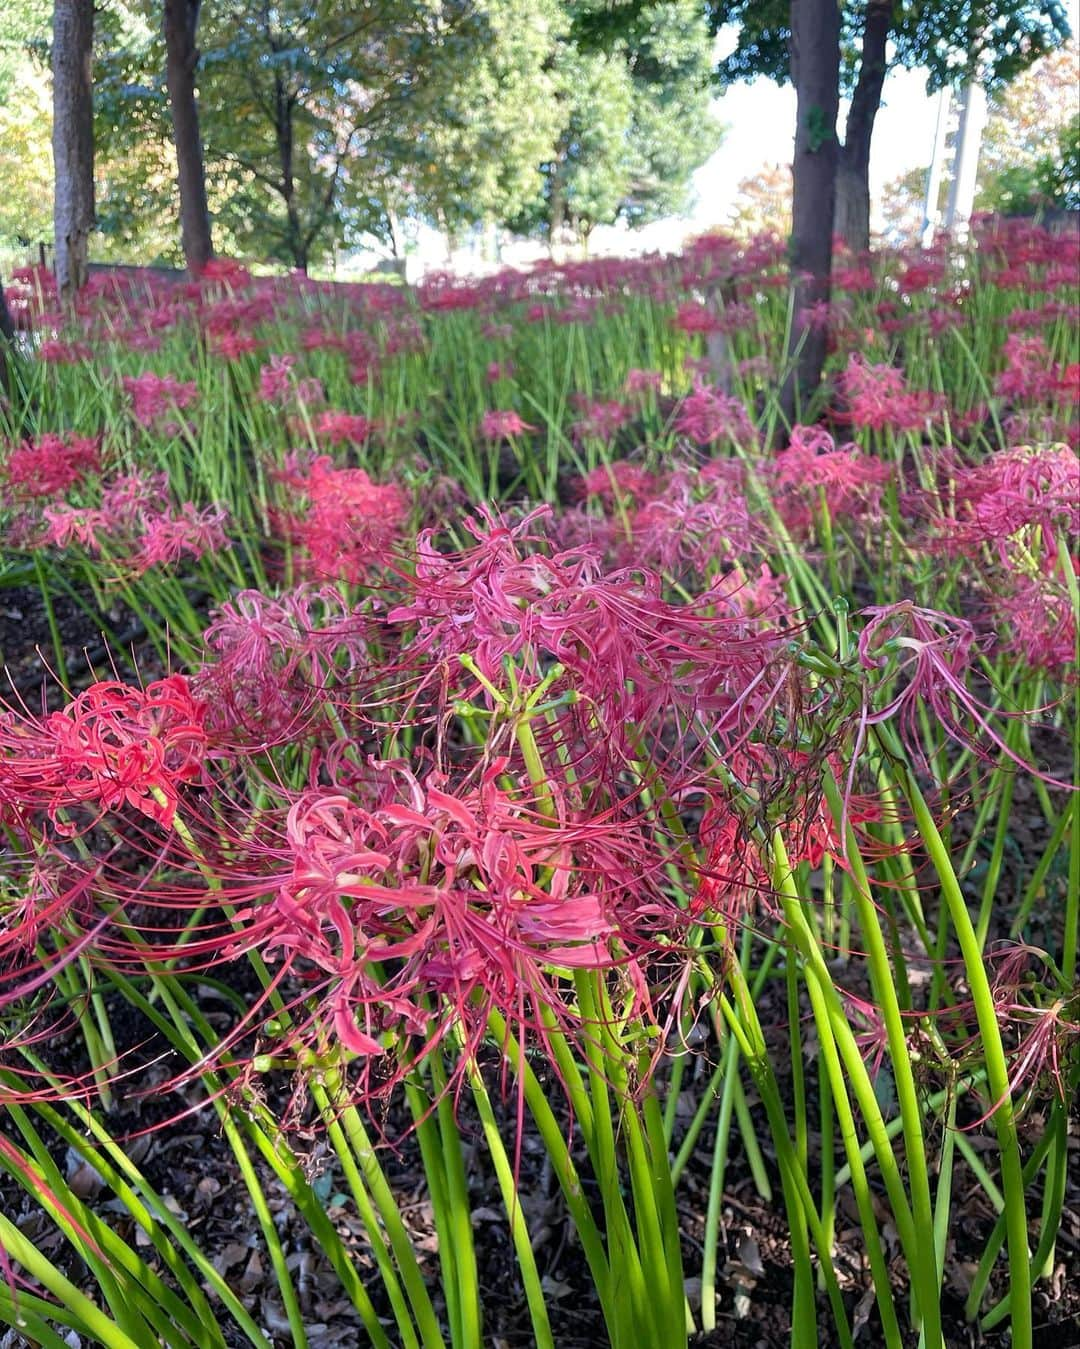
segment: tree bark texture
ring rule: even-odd
[[[870,220],[869,161],[874,122],[879,109],[887,67],[886,47],[892,20],[892,0],[868,0],[863,34],[859,74],[846,122],[844,143],[840,149],[837,176],[835,233],[841,237],[854,253],[869,249]]]
[[[54,0],[52,66],[54,97],[53,155],[55,180],[54,199],[54,237],[56,278],[60,294],[67,299],[86,283],[89,239],[95,220],[93,114],[91,70],[93,31],[93,0]]]
[[[839,100],[840,20],[838,0],[791,0],[791,72],[797,95],[797,122],[793,168],[793,223],[790,264],[794,308],[788,355],[792,364],[782,392],[782,409],[791,423],[819,385],[826,352],[827,335],[820,308],[829,302],[838,154],[836,127]]]
[[[177,162],[182,243],[187,270],[196,277],[213,255],[212,239],[196,93],[196,73],[200,54],[195,44],[201,0],[164,0],[163,27],[166,46],[166,77]]]

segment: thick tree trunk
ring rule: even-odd
[[[892,0],[868,0],[863,36],[859,74],[846,123],[844,144],[840,150],[837,177],[835,231],[855,253],[869,249],[870,220],[869,161],[874,122],[879,108],[887,67],[886,47],[892,19]]]
[[[93,107],[91,69],[93,33],[93,0],[54,0],[52,69],[54,93],[53,153],[55,176],[54,215],[56,279],[61,296],[68,298],[86,283],[89,238],[94,222]]]
[[[166,73],[178,173],[182,243],[187,270],[196,277],[213,255],[202,146],[199,127],[195,78],[200,55],[195,43],[201,0],[164,0],[163,28],[166,46]]]
[[[794,309],[788,356],[793,363],[782,392],[782,408],[789,423],[794,420],[818,386],[826,354],[827,334],[821,308],[829,302],[838,151],[836,128],[839,98],[839,8],[835,0],[791,0],[791,71],[797,94],[797,122],[793,168],[793,228],[791,242],[791,279]]]

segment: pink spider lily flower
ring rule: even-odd
[[[171,412],[184,409],[192,405],[198,397],[198,389],[195,381],[181,382],[170,376],[158,376],[149,371],[137,377],[124,377],[122,381],[124,389],[131,399],[133,417],[142,426],[150,428]]]
[[[337,577],[358,584],[376,568],[387,564],[404,528],[411,504],[405,490],[394,484],[376,485],[363,469],[336,468],[329,456],[319,455],[302,468],[295,461],[281,477],[306,498],[308,505],[281,514],[280,521],[287,536],[301,551],[308,571],[319,578]]]
[[[674,422],[675,432],[686,436],[699,446],[715,445],[719,442],[730,442],[749,447],[755,442],[755,435],[744,405],[739,399],[697,382],[692,393],[685,398]]]
[[[378,427],[376,423],[361,415],[351,414],[341,411],[325,411],[317,415],[314,424],[316,439],[331,444],[351,443],[359,445],[367,441]]]
[[[229,362],[239,361],[245,356],[260,350],[263,344],[260,340],[250,335],[232,331],[227,331],[212,336],[211,346],[215,352]]]
[[[659,393],[663,384],[663,375],[661,371],[638,368],[631,368],[628,372],[623,386],[624,390],[628,395],[640,398],[649,394]]]
[[[1066,585],[1054,575],[1025,575],[1021,573],[1010,576],[1005,592],[993,595],[991,603],[1003,648],[1032,668],[1065,671],[1075,664],[1077,657],[1077,615]],[[1080,572],[1080,558],[1072,561],[1074,571]]]
[[[207,726],[217,743],[268,745],[296,740],[310,734],[320,706],[341,682],[352,680],[370,665],[371,621],[348,606],[335,589],[304,586],[276,598],[245,590],[214,612],[204,635],[207,655],[192,681],[198,696],[207,703]]]
[[[217,552],[229,546],[224,526],[228,517],[224,507],[212,506],[199,511],[193,503],[187,502],[176,511],[145,515],[142,520],[142,529],[131,562],[139,576],[157,565],[174,565],[184,554],[198,559],[208,552]]]
[[[1041,403],[1053,400],[1059,393],[1067,391],[1067,382],[1063,380],[1062,372],[1052,360],[1044,340],[1037,336],[1029,338],[1014,334],[1006,338],[1003,349],[1006,364],[1005,369],[995,378],[994,393],[1001,398],[1019,400],[1028,403]]]
[[[542,1033],[541,1007],[568,1018],[559,985],[560,970],[628,966],[653,941],[646,932],[660,920],[671,930],[686,921],[673,902],[662,900],[645,874],[632,882],[634,853],[623,826],[596,820],[549,819],[520,803],[501,784],[508,761],[494,760],[478,787],[453,789],[435,774],[421,782],[401,765],[381,764],[385,784],[378,803],[363,808],[344,794],[308,792],[292,805],[285,825],[290,865],[271,900],[238,911],[236,949],[256,947],[294,969],[318,971],[313,993],[322,1011],[322,1031],[363,1059],[383,1054],[381,1035],[392,1028],[440,1041],[452,1025],[460,1025],[469,1046],[484,1036],[490,1009],[496,1008],[523,1034]],[[632,915],[650,912],[643,937],[633,929]]]
[[[632,542],[625,551],[628,556],[634,554],[669,573],[674,573],[688,566],[700,575],[705,575],[718,564],[750,551],[763,540],[745,496],[729,482],[722,485],[718,477],[710,481],[703,472],[696,484],[686,472],[677,472],[671,476],[665,488],[641,505],[632,516]],[[702,494],[700,483],[701,478],[708,484]]]
[[[925,428],[927,421],[940,415],[946,405],[938,395],[909,389],[902,371],[889,364],[870,365],[858,353],[853,353],[839,379],[839,388],[847,409],[846,414],[854,426],[876,430],[915,431]]]
[[[802,531],[810,528],[821,509],[821,497],[833,519],[879,519],[883,488],[895,476],[892,466],[852,445],[837,449],[831,436],[822,428],[795,426],[792,430],[789,447],[777,455],[768,471],[775,486],[776,505],[788,529]]]
[[[613,504],[616,496],[641,498],[650,495],[659,484],[656,476],[634,463],[621,459],[608,465],[600,465],[581,478],[581,491],[584,496],[598,498],[608,505]]]
[[[949,516],[935,510],[932,523],[935,545],[958,555],[973,553],[983,544],[994,544],[1002,561],[1008,566],[1018,538],[1025,531],[1040,529],[1042,546],[1051,557],[1056,557],[1058,532],[1071,536],[1080,535],[1080,459],[1075,451],[1063,444],[1041,448],[1021,447],[996,452],[976,466],[955,468],[951,473],[953,509]]]
[[[489,512],[482,521],[467,522],[478,544],[461,555],[438,553],[429,532],[421,535],[409,595],[386,615],[389,625],[410,627],[409,659],[428,658],[419,685],[434,687],[438,680],[453,679],[465,697],[476,696],[477,683],[462,676],[462,656],[492,685],[506,685],[506,662],[513,661],[519,686],[535,686],[554,663],[566,672],[556,691],[571,696],[567,715],[573,715],[580,699],[580,715],[601,719],[606,730],[599,744],[593,731],[586,737],[592,753],[610,756],[624,752],[634,727],[662,727],[677,708],[694,713],[720,707],[745,709],[766,694],[758,690],[778,642],[775,632],[724,613],[710,612],[705,603],[680,605],[664,600],[660,577],[639,567],[606,573],[594,553],[582,551],[546,555],[535,547],[543,541],[529,531],[551,512],[544,507],[510,527]]]
[[[717,314],[708,306],[698,301],[687,301],[679,305],[672,322],[673,327],[685,333],[710,334],[720,330],[720,324]]]
[[[492,410],[484,413],[480,425],[479,432],[482,438],[489,441],[495,441],[537,430],[537,428],[525,422],[515,410]]]
[[[296,363],[296,357],[291,355],[272,355],[267,363],[260,368],[259,392],[262,399],[274,403],[280,403],[291,397],[292,371]]]
[[[918,709],[924,703],[950,738],[983,754],[978,738],[981,734],[1019,766],[1050,782],[1061,785],[1017,756],[987,719],[991,709],[974,697],[964,681],[972,662],[976,641],[975,628],[965,620],[914,605],[910,600],[883,607],[871,607],[861,611],[868,619],[858,639],[858,658],[864,671],[877,673],[879,683],[868,685],[861,721],[864,727],[895,721],[902,740],[920,764],[925,763]]]
[[[79,508],[62,504],[54,507],[45,507],[42,513],[44,529],[37,541],[39,546],[48,547],[67,548],[75,544],[83,548],[90,554],[98,554],[116,521],[101,509]]]
[[[67,342],[56,339],[47,339],[38,345],[36,355],[44,364],[73,365],[90,362],[94,359],[93,352],[88,344],[77,342]]]
[[[43,811],[57,825],[59,812],[84,804],[95,804],[104,812],[130,807],[164,827],[171,826],[180,798],[180,788],[199,779],[207,747],[204,704],[194,698],[188,679],[172,674],[141,689],[113,681],[94,683],[59,711],[38,716],[6,709],[0,715],[0,806],[17,813]]]
[[[571,424],[570,430],[573,437],[578,441],[592,439],[606,442],[612,440],[618,430],[630,420],[630,409],[616,399],[611,401],[581,399],[577,404],[582,415]]]
[[[101,464],[101,438],[45,433],[34,442],[27,442],[13,450],[2,469],[7,485],[17,495],[24,497],[47,497],[65,493],[89,475],[100,473]]]

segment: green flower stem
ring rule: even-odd
[[[851,823],[843,822],[845,856],[850,868],[854,903],[866,947],[872,988],[883,1018],[904,1133],[905,1156],[908,1167],[916,1249],[911,1253],[913,1284],[918,1292],[926,1345],[931,1346],[940,1341],[940,1279],[933,1269],[932,1253],[926,1250],[934,1223],[920,1102],[894,972],[875,904],[871,900],[871,884]],[[823,784],[827,803],[839,828],[843,819],[843,804],[836,779],[827,773]]]
[[[722,1061],[717,1073],[723,1075],[723,1088],[717,1117],[705,1225],[701,1274],[701,1310],[702,1330],[705,1334],[716,1329],[716,1277],[719,1227],[734,1098],[734,1089],[738,1072],[738,1045],[734,1036],[729,1036]]]
[[[10,1260],[19,1264],[28,1274],[56,1297],[62,1306],[79,1319],[77,1327],[87,1336],[94,1339],[107,1349],[146,1349],[145,1339],[132,1339],[117,1323],[112,1320],[54,1266],[24,1235],[18,1227],[0,1211],[0,1244]]]
[[[469,1080],[511,1228],[511,1232],[529,1310],[535,1349],[555,1349],[543,1286],[536,1263],[522,1207],[515,1174],[505,1149],[489,1096],[475,1061],[470,1061],[468,1067]]]
[[[1006,1227],[1012,1296],[1010,1315],[1014,1349],[1031,1349],[1033,1334],[1030,1267],[1023,1173],[1007,1062],[989,978],[972,921],[941,836],[926,801],[903,762],[901,750],[889,728],[878,727],[884,749],[895,756],[898,779],[915,816],[916,825],[939,880],[942,896],[958,941],[978,1024],[1001,1160],[1002,1188],[1006,1203]]]
[[[520,1054],[509,1062],[524,1090],[526,1104],[537,1127],[568,1207],[596,1288],[613,1345],[619,1345],[618,1333],[626,1315],[626,1308],[615,1282],[601,1235],[585,1198],[584,1191],[561,1126],[554,1114],[540,1084],[527,1060]],[[509,1043],[505,1021],[497,1011],[491,1010],[488,1015],[488,1023],[495,1040],[505,1046]]]

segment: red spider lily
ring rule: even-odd
[[[411,506],[405,490],[393,484],[376,485],[363,469],[337,469],[328,455],[316,457],[303,467],[294,459],[278,477],[306,498],[307,506],[280,514],[280,524],[292,543],[303,551],[309,571],[320,577],[337,577],[359,583],[376,567],[385,565],[390,559],[391,550],[400,537]]]
[[[102,509],[80,508],[62,504],[43,508],[42,520],[45,527],[38,541],[40,545],[64,548],[76,544],[93,554],[100,553],[103,543],[115,521]]]
[[[377,428],[377,424],[363,416],[337,411],[324,411],[317,416],[314,423],[315,436],[320,440],[332,444],[348,443],[360,445],[366,442]]]
[[[904,601],[884,607],[870,607],[861,612],[869,619],[859,637],[858,652],[862,669],[878,673],[878,685],[868,685],[862,717],[863,726],[895,721],[902,739],[919,762],[925,762],[918,710],[921,703],[927,704],[942,729],[955,741],[979,751],[978,734],[983,735],[1017,765],[1056,785],[1062,785],[1019,758],[993,727],[986,716],[992,710],[975,698],[964,683],[977,640],[973,626],[964,620]],[[874,705],[881,694],[883,705]]]
[[[125,376],[122,382],[124,389],[131,399],[133,415],[138,423],[145,427],[151,427],[164,416],[176,410],[189,407],[198,397],[198,389],[195,381],[181,382],[169,376],[158,376],[149,371],[135,378]]]
[[[237,361],[248,355],[260,350],[263,344],[259,339],[249,335],[235,332],[229,331],[218,334],[212,335],[211,345],[216,354],[231,362]]]
[[[616,496],[644,498],[652,493],[658,485],[657,477],[638,465],[622,459],[606,465],[600,465],[581,478],[581,491],[585,496],[598,498],[607,504],[613,504]]]
[[[492,410],[484,413],[480,425],[479,432],[482,438],[489,441],[494,441],[534,431],[538,428],[525,422],[515,410]]]
[[[1069,393],[1069,383],[1061,369],[1053,362],[1043,339],[1037,336],[1028,338],[1015,334],[1006,338],[1003,349],[1006,362],[1005,368],[997,377],[994,384],[994,393],[1002,398],[1021,399],[1027,402],[1046,402]]]
[[[923,429],[929,420],[940,415],[946,405],[941,397],[922,391],[909,391],[902,372],[891,365],[883,364],[871,365],[854,352],[839,380],[839,387],[847,409],[846,415],[855,426],[878,430],[889,428],[898,431],[913,431]]]
[[[45,364],[72,365],[90,362],[94,359],[93,351],[88,344],[77,342],[66,342],[55,339],[49,339],[40,343],[36,352],[37,357]]]
[[[892,466],[852,445],[837,450],[831,436],[823,428],[795,426],[792,430],[789,447],[776,457],[769,474],[775,486],[775,503],[789,530],[804,530],[810,527],[820,509],[822,495],[831,517],[838,519],[878,519],[883,488],[893,475]]]
[[[730,441],[745,447],[754,444],[755,435],[742,400],[727,395],[696,381],[694,391],[684,399],[674,423],[674,429],[700,446],[713,445],[721,441]]]
[[[667,573],[680,573],[687,567],[703,577],[720,564],[751,552],[764,541],[762,533],[741,487],[746,483],[738,463],[730,474],[708,473],[709,464],[696,476],[684,470],[673,473],[662,490],[640,505],[631,518],[631,539],[621,551],[624,562],[634,557]]]
[[[1009,1061],[1008,1097],[1018,1101],[1021,1108],[1038,1097],[1047,1086],[1063,1101],[1069,1100],[1068,1076],[1075,1071],[1080,1053],[1080,1005],[1076,989],[1062,989],[1059,976],[1043,950],[1014,942],[987,951],[986,959],[993,972],[991,990]],[[956,1020],[960,1027],[967,1027],[973,1004],[966,1002],[944,1010],[943,1015]],[[967,1034],[955,1048],[959,1056],[979,1045],[979,1036]],[[998,1100],[967,1128],[976,1128],[990,1118],[1003,1102]]]
[[[573,688],[596,710],[603,708],[614,744],[619,743],[628,725],[649,724],[649,709],[726,704],[759,677],[774,653],[775,635],[753,630],[744,621],[709,614],[703,606],[671,604],[661,598],[660,578],[640,570],[604,574],[595,556],[584,552],[561,552],[549,557],[534,547],[542,541],[528,530],[551,512],[542,507],[511,527],[492,515],[468,523],[478,545],[462,555],[438,553],[429,532],[421,533],[410,596],[387,614],[388,623],[415,626],[409,652],[456,664],[466,655],[489,682],[503,683],[505,660],[516,661],[520,679],[537,684],[547,663],[561,663]]]
[[[603,401],[595,401],[585,398],[578,400],[577,405],[582,415],[571,424],[570,430],[573,437],[577,440],[594,439],[607,442],[612,439],[620,427],[626,424],[630,417],[630,409],[617,400]]]
[[[199,779],[207,746],[204,724],[206,709],[192,694],[188,679],[173,674],[140,690],[111,680],[92,684],[60,711],[37,717],[7,708],[0,716],[0,803],[12,813],[45,811],[64,833],[74,829],[70,822],[61,823],[57,816],[71,807],[91,803],[105,812],[129,806],[165,827],[171,826],[179,802],[181,786]]]
[[[289,355],[272,355],[267,363],[261,367],[259,378],[259,391],[262,398],[270,402],[280,403],[291,395],[292,376],[291,372],[296,362],[296,357]]]
[[[237,912],[236,951],[257,948],[295,968],[321,972],[323,992],[313,991],[323,1038],[330,1034],[354,1055],[379,1055],[381,1034],[391,1028],[438,1042],[455,1023],[471,1046],[485,1033],[489,1011],[495,1007],[524,1034],[542,1031],[541,1007],[568,1018],[558,972],[571,968],[624,968],[654,946],[653,930],[677,934],[686,917],[649,878],[661,868],[640,864],[637,841],[624,825],[595,818],[576,822],[556,796],[557,818],[538,814],[503,787],[508,761],[497,759],[474,789],[454,789],[436,774],[420,782],[402,764],[378,764],[384,780],[378,803],[366,809],[342,794],[306,793],[290,810],[285,828],[290,866],[269,899]]]
[[[628,371],[623,388],[628,395],[641,395],[659,392],[663,383],[663,375],[661,371],[633,368]]]
[[[1074,450],[1062,445],[1041,448],[1022,447],[996,452],[974,467],[954,467],[952,473],[953,514],[934,513],[932,524],[936,545],[950,552],[966,554],[989,542],[995,544],[1002,560],[1008,564],[1016,538],[1024,530],[1040,529],[1042,546],[1055,557],[1057,532],[1080,535],[1080,460]]]
[[[1077,615],[1066,585],[1054,575],[1041,574],[1037,576],[1014,574],[1007,583],[1007,591],[993,596],[991,601],[996,621],[1006,632],[1000,644],[1034,669],[1063,670],[1073,666],[1077,658]],[[1073,561],[1074,570],[1080,571],[1080,558]]]
[[[217,743],[268,745],[299,739],[301,732],[310,736],[317,709],[335,685],[351,679],[370,662],[371,622],[348,606],[336,590],[302,587],[276,598],[245,590],[214,612],[205,633],[207,658],[193,678],[194,689],[207,706],[207,727]]]
[[[33,442],[28,442],[12,451],[4,467],[4,474],[9,488],[21,497],[46,497],[66,492],[88,475],[100,472],[100,437],[83,437],[71,434],[65,436],[46,433]]]
[[[688,333],[700,333],[707,334],[719,331],[720,327],[718,317],[712,309],[703,303],[691,301],[680,304],[672,321],[672,326],[681,331]]]
[[[156,565],[176,563],[184,554],[200,558],[207,552],[216,552],[230,545],[223,528],[228,515],[221,506],[208,507],[200,511],[190,502],[181,505],[178,511],[144,516],[142,523],[142,532],[130,562],[140,575]]]

